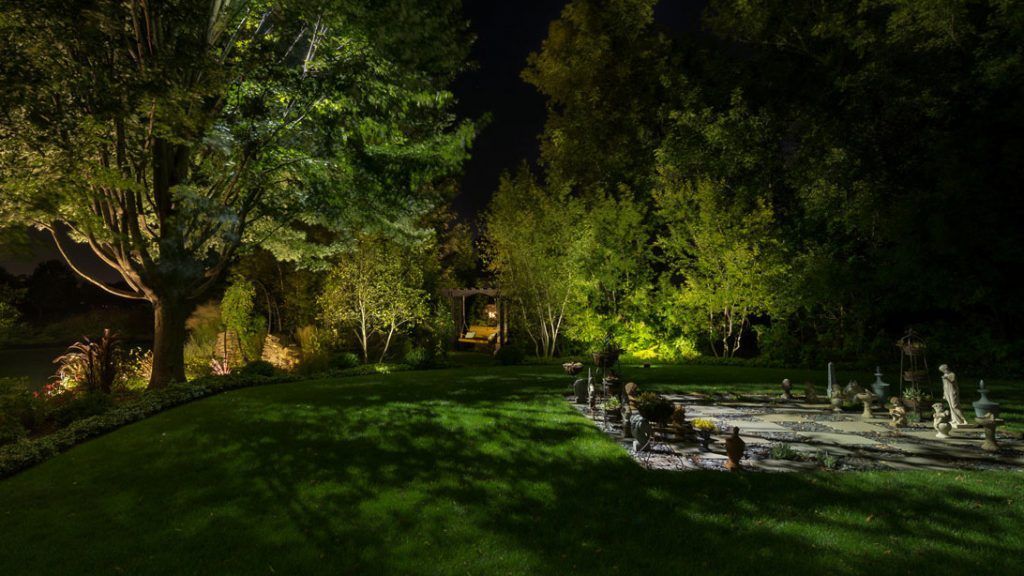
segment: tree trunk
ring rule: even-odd
[[[162,388],[173,382],[185,382],[184,347],[187,334],[186,329],[186,321],[191,311],[191,305],[182,298],[164,297],[153,302],[154,314],[153,367],[149,385],[150,389]]]

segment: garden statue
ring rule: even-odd
[[[810,382],[805,382],[805,401],[808,403],[816,403],[819,401],[814,385]]]
[[[946,410],[944,404],[940,402],[936,402],[932,406],[934,412],[933,415],[933,428],[937,431],[936,438],[949,438],[949,433],[952,427],[950,420],[950,414],[948,410]]]
[[[733,427],[731,436],[727,437],[725,442],[726,452],[728,458],[725,464],[726,469],[732,471],[737,471],[741,469],[741,465],[740,461],[744,454],[745,450],[745,441],[739,435],[739,427]]]
[[[575,398],[575,404],[587,404],[588,400],[588,381],[582,378],[580,378],[575,380],[573,387]]]
[[[627,403],[630,409],[635,410],[636,408],[636,402],[640,394],[638,385],[634,382],[630,382],[625,385],[624,389],[627,400]]]
[[[791,400],[793,399],[791,391],[792,391],[792,385],[789,379],[783,379],[781,386],[783,391],[782,398],[784,400]]]
[[[992,413],[987,413],[985,417],[976,419],[977,424],[983,427],[984,431],[984,440],[982,445],[982,449],[989,452],[999,452],[999,447],[996,441],[996,428],[1005,422],[1003,419],[996,418]]]
[[[860,401],[863,406],[862,419],[871,419],[874,415],[872,409],[872,405],[877,398],[877,397],[872,391],[862,390],[855,395],[856,400]]]
[[[943,398],[947,402],[949,409],[951,423],[953,427],[958,428],[967,424],[967,421],[960,409],[960,401],[959,390],[955,374],[945,364],[939,366],[939,370],[942,374],[943,388]]]
[[[829,362],[827,369],[827,396],[831,399],[840,394],[839,388],[835,373],[834,362]]]
[[[890,386],[889,384],[882,381],[882,374],[879,367],[876,367],[875,375],[876,379],[874,383],[872,383],[872,389],[876,396],[881,399],[888,397],[888,393]]]
[[[895,428],[900,428],[908,426],[907,412],[901,401],[898,397],[892,397],[890,400],[891,408],[889,409],[889,413],[891,420],[890,425]]]
[[[633,447],[635,452],[645,451],[650,443],[652,435],[652,427],[650,422],[638,413],[635,413],[630,419],[630,427],[634,438]]]
[[[841,413],[843,410],[843,406],[845,402],[842,394],[837,391],[830,399],[830,403],[832,407],[832,411],[836,413]]]
[[[688,432],[689,424],[686,420],[686,414],[685,407],[678,403],[674,408],[673,412],[669,419],[669,423],[677,437],[681,438]]]
[[[851,380],[843,390],[841,394],[844,398],[850,401],[856,399],[858,395],[862,393],[864,390],[859,384],[856,380]]]
[[[980,399],[972,404],[974,408],[976,416],[980,418],[985,417],[986,414],[991,414],[993,417],[998,418],[1000,414],[999,404],[991,401],[987,398],[987,390],[982,379],[979,383],[978,391],[980,396]]]

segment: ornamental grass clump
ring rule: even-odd
[[[120,340],[118,336],[106,328],[97,342],[85,337],[83,342],[78,342],[69,347],[67,352],[54,360],[58,367],[55,379],[70,387],[81,387],[86,393],[99,392],[106,394],[110,393],[118,377]]]

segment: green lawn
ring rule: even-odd
[[[0,574],[530,574],[817,574],[1015,574],[1024,555],[1024,476],[1019,473],[869,473],[789,475],[645,472],[560,398],[567,379],[552,365],[509,368],[484,367],[276,385],[232,392],[180,407],[82,445],[42,465],[0,483]],[[632,375],[651,388],[736,386],[753,390],[782,378],[774,371],[728,368],[658,367]]]

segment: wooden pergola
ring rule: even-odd
[[[442,291],[443,296],[449,298],[452,312],[452,318],[455,329],[451,342],[453,347],[457,347],[466,328],[465,307],[467,298],[474,296],[486,296],[494,300],[497,316],[497,337],[494,343],[496,351],[508,342],[508,310],[497,288],[460,288],[446,289]]]

